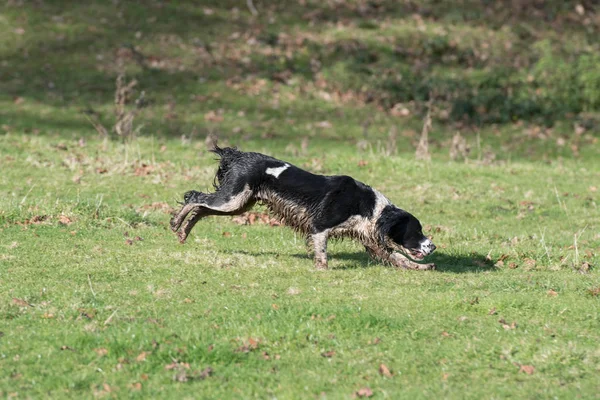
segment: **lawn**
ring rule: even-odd
[[[522,1],[522,14],[483,2],[468,1],[460,8],[449,2],[334,1],[254,2],[259,14],[253,17],[243,1],[192,2],[8,2],[0,11],[0,93],[0,371],[0,396],[10,398],[407,398],[598,398],[600,387],[600,213],[597,206],[600,183],[600,71],[588,65],[599,49],[600,16],[588,3],[550,2],[542,7]],[[205,151],[213,135],[222,143],[269,154],[319,174],[348,174],[380,190],[396,204],[416,215],[439,248],[430,258],[437,271],[401,271],[372,261],[356,242],[330,242],[330,270],[315,271],[302,237],[266,217],[260,206],[253,217],[210,217],[197,224],[184,246],[169,229],[169,217],[187,189],[209,190],[216,167],[213,155]],[[135,97],[145,90],[146,103],[134,117],[135,137],[122,138],[113,133],[115,81],[119,73],[137,81]],[[414,157],[428,105],[434,123],[429,133],[429,161]],[[105,126],[111,136],[101,137],[89,120]]]

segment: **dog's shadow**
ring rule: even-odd
[[[468,273],[490,271],[494,271],[495,267],[491,261],[486,259],[485,255],[474,253],[467,255],[452,255],[441,252],[437,252],[426,258],[426,263],[434,263],[436,266],[436,271],[455,273]],[[374,260],[365,252],[351,252],[343,251],[329,253],[330,260],[342,260],[343,263],[338,262],[333,264],[332,269],[339,270],[348,270],[362,268],[367,268],[372,266],[382,264],[378,261]],[[270,256],[277,257],[282,254],[270,251],[252,252],[237,250],[229,252],[233,254],[242,254],[252,256]],[[293,253],[292,257],[304,259],[311,259],[312,256],[306,253]]]

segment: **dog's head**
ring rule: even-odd
[[[432,241],[423,234],[421,224],[418,219],[411,214],[394,206],[386,206],[382,212],[377,222],[377,227],[381,244],[388,248],[401,251],[415,260],[421,260],[426,256],[431,254],[436,248]]]

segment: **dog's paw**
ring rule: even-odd
[[[187,234],[182,230],[182,231],[177,232],[178,239],[180,244],[185,244],[187,238]]]
[[[434,270],[436,269],[436,265],[433,263],[429,263],[427,264],[416,264],[419,266],[418,269],[419,270]]]

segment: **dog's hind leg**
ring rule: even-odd
[[[247,185],[242,190],[234,194],[227,194],[225,190],[220,190],[212,194],[208,194],[196,191],[190,191],[185,193],[184,198],[185,204],[180,211],[171,219],[171,227],[173,231],[177,232],[180,243],[184,243],[188,235],[199,220],[208,215],[235,215],[240,214],[250,209],[255,203],[252,192]]]
[[[176,213],[172,216],[170,223],[171,228],[174,232],[178,231],[185,219],[193,210],[197,210],[199,207],[195,204],[184,204],[184,206]]]
[[[320,232],[311,235],[310,240],[314,249],[314,258],[315,268],[318,270],[324,270],[328,269],[327,254],[327,243],[329,232],[328,230]]]
[[[214,212],[208,211],[208,214],[214,214],[218,215],[235,213],[248,208],[249,203],[254,204],[253,197],[253,192],[247,184],[239,190],[225,190],[222,186],[217,192],[209,194],[195,191],[187,192],[184,196],[186,204],[192,205],[205,208]]]

